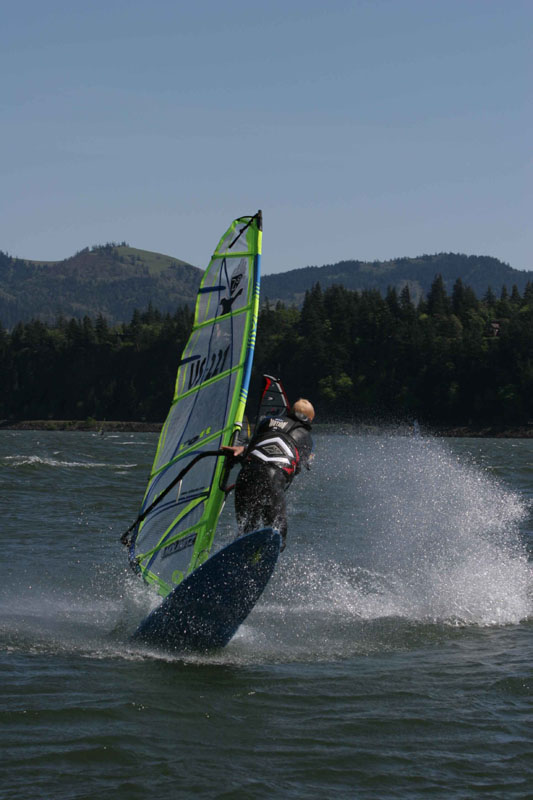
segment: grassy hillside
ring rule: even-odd
[[[194,303],[202,271],[180,259],[123,245],[111,244],[84,249],[68,259],[56,262],[44,262],[15,259],[0,252],[0,320],[4,326],[11,327],[18,322],[34,318],[51,323],[60,315],[78,318],[88,316],[93,318],[101,314],[112,323],[131,319],[134,309],[145,309],[150,303],[161,311],[173,313],[178,305]]]
[[[190,267],[191,265],[183,261],[167,255],[135,248],[128,245],[121,245],[115,248],[118,254],[120,259],[124,259],[123,263],[133,265],[131,266],[140,265],[147,268],[150,275],[155,276],[161,275],[167,269],[177,266],[181,266]]]

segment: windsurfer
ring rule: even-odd
[[[315,414],[313,406],[308,400],[301,398],[294,403],[291,411],[282,417],[268,416],[261,419],[253,437],[247,446],[222,447],[228,457],[243,464],[235,484],[235,508],[240,535],[249,533],[263,526],[270,526],[280,531],[283,551],[286,543],[287,527],[285,492],[302,467],[308,467],[312,457],[313,444],[310,431]]]

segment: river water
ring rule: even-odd
[[[0,605],[0,798],[7,800],[32,797],[77,800],[109,796],[122,800],[159,796],[232,799],[287,798],[524,798],[533,796],[532,724],[533,586],[530,554],[533,542],[533,440],[431,439],[380,433],[358,435],[349,428],[338,434],[326,428],[316,432],[314,470],[297,477],[289,493],[289,544],[263,597],[231,643],[220,652],[183,657],[145,650],[130,643],[128,637],[156,601],[129,568],[119,537],[136,516],[157,442],[156,435],[0,431],[0,495],[2,500]],[[235,529],[232,502],[228,502],[220,521],[221,543],[231,540]]]

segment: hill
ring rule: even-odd
[[[0,251],[0,324],[11,329],[17,322],[38,319],[44,322],[54,322],[58,316],[78,318],[104,316],[111,324],[130,320],[135,309],[144,310],[150,304],[159,311],[172,313],[182,304],[193,306],[202,271],[188,263],[170,256],[131,247],[126,244],[109,244],[87,248],[67,259],[56,262],[32,261],[13,258]],[[458,277],[481,298],[490,286],[497,295],[504,284],[510,292],[514,284],[522,292],[533,276],[532,272],[516,270],[495,258],[447,253],[379,262],[345,261],[319,267],[314,266],[263,276],[261,294],[263,303],[280,301],[301,307],[306,291],[319,282],[324,289],[332,285],[340,285],[353,290],[376,289],[384,296],[389,286],[400,290],[408,284],[411,297],[415,302],[428,293],[436,275],[440,273],[449,294]]]
[[[31,261],[13,258],[0,251],[0,320],[8,329],[18,322],[35,318],[45,322],[53,322],[58,316],[82,318],[86,315],[93,318],[101,314],[111,323],[130,320],[134,309],[145,309],[149,304],[163,312],[174,312],[179,305],[194,303],[202,270],[173,257],[131,247],[124,243],[120,245],[110,244],[85,249],[64,260],[56,262]]]
[[[320,267],[313,266],[262,277],[262,300],[279,301],[300,306],[307,290],[318,282],[324,289],[332,285],[341,285],[351,290],[377,289],[384,295],[389,287],[395,287],[399,292],[405,285],[409,286],[411,297],[415,300],[428,293],[436,275],[441,274],[446,288],[450,294],[456,280],[460,278],[466,286],[471,287],[480,299],[484,296],[489,286],[498,294],[504,284],[510,291],[515,284],[522,293],[528,282],[533,280],[533,272],[516,270],[494,257],[444,253],[410,258],[402,258],[381,262],[344,261]]]

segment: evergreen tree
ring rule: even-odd
[[[427,303],[428,313],[433,316],[438,315],[444,316],[449,312],[450,306],[449,298],[448,298],[442,276],[439,273],[435,278],[431,286],[431,288],[427,298]]]

